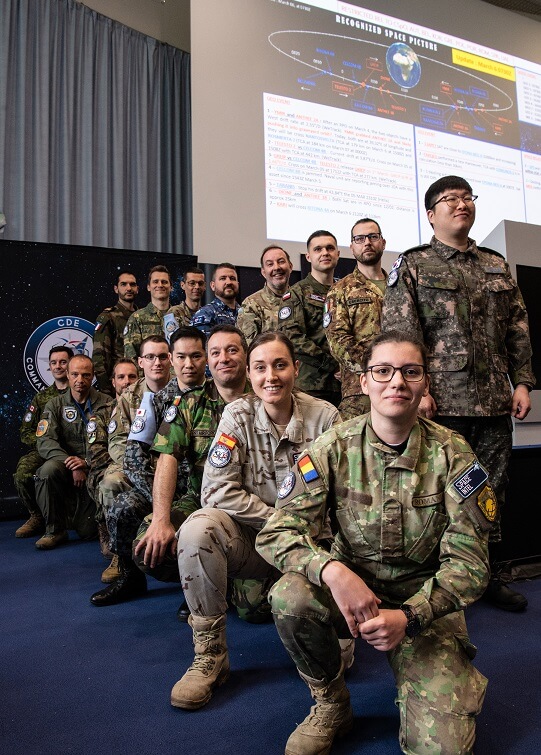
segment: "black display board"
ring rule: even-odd
[[[26,242],[0,241],[1,269],[0,284],[3,318],[0,339],[0,354],[3,361],[0,382],[0,416],[2,423],[0,442],[2,464],[0,468],[0,499],[14,499],[15,495],[12,477],[18,459],[27,449],[19,441],[19,425],[31,399],[36,392],[52,381],[47,374],[47,351],[53,346],[67,343],[80,353],[92,354],[92,339],[96,317],[105,307],[113,305],[118,298],[112,290],[120,270],[129,269],[135,274],[139,285],[138,306],[145,306],[150,299],[146,286],[149,268],[162,263],[171,271],[173,283],[172,304],[182,300],[180,281],[184,269],[197,264],[197,257],[193,256]]]

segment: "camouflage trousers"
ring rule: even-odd
[[[363,394],[357,394],[359,395],[350,396],[343,398],[338,407],[342,420],[345,421],[361,415],[370,411],[370,400],[368,396]]]
[[[16,491],[21,501],[30,513],[41,513],[36,501],[34,476],[39,467],[43,465],[44,460],[35,449],[20,458],[17,464],[16,470],[13,477]]]
[[[178,545],[178,567],[184,596],[192,614],[207,617],[225,614],[228,606],[227,599],[228,578],[234,579],[232,598],[240,617],[253,623],[260,623],[271,618],[266,598],[269,589],[280,575],[278,571],[267,563],[255,550],[256,530],[235,520],[225,511],[212,508],[204,508],[190,515],[177,533]]]
[[[105,511],[114,504],[114,500],[116,496],[131,489],[131,484],[119,465],[113,463],[108,466],[103,475],[99,483],[97,493],[97,505],[96,522],[101,523],[106,521]]]
[[[93,539],[97,533],[95,518],[95,504],[88,492],[86,484],[80,488],[74,487],[72,474],[62,461],[53,459],[44,462],[36,472],[35,479],[36,502],[46,522],[46,533],[50,534],[73,528],[82,539]]]
[[[475,717],[480,713],[488,680],[470,663],[477,650],[469,641],[463,612],[455,612],[436,620],[415,639],[405,638],[397,648],[387,654],[397,685],[396,703],[400,712],[400,745],[403,753],[434,755],[460,755],[472,752],[475,735]],[[339,672],[341,660],[338,638],[349,637],[347,625],[328,588],[314,585],[301,574],[285,573],[272,589],[269,596],[277,629],[283,643],[300,672],[309,677],[330,682]]]
[[[145,517],[152,513],[152,503],[141,492],[134,488],[130,488],[109,500],[105,507],[105,519],[110,539],[110,547],[113,553],[125,558],[132,559],[132,544],[137,535],[138,530]]]
[[[505,491],[508,481],[507,470],[512,450],[512,420],[509,414],[492,417],[469,417],[435,416],[435,421],[462,435],[466,440],[489,475],[490,481],[498,502],[498,517],[494,524],[489,537],[490,542],[501,542],[501,528],[500,523],[501,509],[505,502]]]

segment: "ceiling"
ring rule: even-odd
[[[536,20],[541,21],[541,0],[483,0],[490,4],[521,14]]]

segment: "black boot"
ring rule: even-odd
[[[177,619],[183,623],[187,623],[190,616],[190,611],[186,601],[184,600],[179,607],[177,611]]]
[[[123,557],[119,557],[119,567],[121,575],[119,578],[107,587],[93,594],[90,599],[91,603],[96,606],[104,606],[113,605],[133,599],[144,595],[147,591],[147,584],[145,575],[141,572],[130,558]]]
[[[520,593],[511,589],[496,575],[491,577],[488,585],[482,597],[483,600],[503,610],[517,612],[525,610],[528,604],[527,598]]]

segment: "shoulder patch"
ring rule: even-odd
[[[178,411],[177,407],[176,405],[173,405],[169,406],[164,415],[164,421],[168,423],[171,423],[176,418]]]
[[[47,420],[43,419],[38,423],[38,425],[36,431],[36,437],[41,437],[47,432],[48,426],[49,424]]]
[[[91,418],[88,423],[86,428],[88,434],[95,433],[97,426],[97,424],[95,418]]]
[[[208,456],[208,460],[211,465],[216,468],[223,468],[231,461],[231,450],[227,446],[217,443],[211,450]]]
[[[33,415],[31,411],[29,411],[25,414],[24,421],[26,423],[27,423],[31,422]]]
[[[288,291],[283,295],[282,300],[282,301],[286,301],[290,299],[291,297],[291,293],[292,292]]]
[[[387,280],[387,286],[393,286],[397,282],[398,278],[398,271],[402,263],[403,255],[400,255],[395,262],[392,267]]]
[[[278,490],[277,495],[279,499],[286,498],[293,489],[295,485],[296,477],[294,473],[290,471],[286,476],[282,482]]]
[[[322,321],[323,327],[325,329],[328,327],[332,320],[332,316],[330,312],[325,310]]]
[[[77,408],[70,406],[66,406],[63,410],[63,416],[66,421],[71,423],[75,421],[77,417]]]
[[[116,420],[112,419],[111,420],[108,425],[108,434],[110,434],[114,433],[117,427],[117,423]]]
[[[453,486],[460,496],[465,499],[471,495],[482,485],[488,480],[488,474],[479,462],[474,462],[453,484]]]
[[[311,458],[309,454],[305,454],[298,462],[298,467],[303,479],[307,483],[319,479],[319,475],[312,462]]]
[[[236,446],[237,442],[235,438],[224,433],[222,433],[218,439],[217,443],[227,446],[231,450]]]
[[[490,486],[485,486],[479,494],[477,498],[477,504],[485,517],[490,522],[494,522],[497,514],[497,506],[496,497]]]
[[[130,432],[135,434],[139,433],[143,431],[145,427],[145,419],[137,415],[133,422],[131,427]]]
[[[284,320],[291,316],[292,310],[290,306],[285,306],[280,309],[278,315],[279,320]]]

